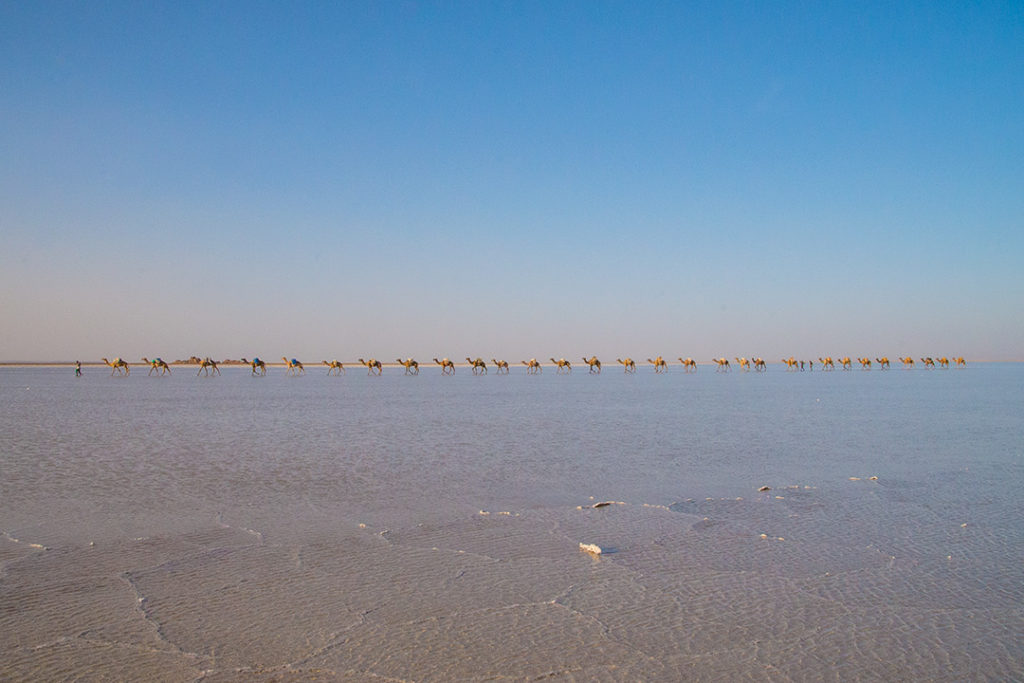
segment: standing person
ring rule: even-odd
[[[82,377],[81,362],[76,360],[75,365],[75,373],[76,377]]]

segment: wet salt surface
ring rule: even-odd
[[[963,370],[748,374],[620,372],[528,375],[440,377],[439,369],[408,378],[389,368],[379,380],[353,370],[338,379],[313,370],[295,379],[276,369],[260,380],[235,367],[207,380],[183,368],[161,380],[138,370],[125,379],[91,367],[76,381],[72,369],[5,368],[0,377],[0,679],[235,680],[432,680],[551,677],[561,680],[771,680],[1018,679],[1024,676],[1024,534],[1021,522],[1024,367],[977,363]],[[580,543],[601,547],[601,555],[580,550]]]

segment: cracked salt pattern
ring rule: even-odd
[[[0,680],[296,681],[605,680],[1008,680],[1024,678],[1024,535],[1018,491],[1024,481],[1023,367],[981,364],[947,372],[601,375],[419,376],[250,378],[247,370],[225,367],[223,377],[113,378],[97,370],[76,381],[67,369],[0,369]],[[601,556],[579,551],[580,543],[599,545]]]

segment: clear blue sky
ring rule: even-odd
[[[506,357],[724,356],[963,355],[969,358],[1024,358],[1024,4],[1017,2],[664,2],[324,2],[2,2],[0,9],[0,360],[214,356],[280,358]]]

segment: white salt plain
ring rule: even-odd
[[[610,365],[597,377],[585,372],[473,377],[466,368],[447,378],[435,366],[412,378],[388,367],[379,379],[356,370],[331,378],[322,366],[293,379],[277,367],[258,380],[239,367],[208,380],[183,367],[160,379],[137,367],[127,379],[90,366],[79,380],[71,368],[0,368],[0,680],[289,681],[430,681],[551,678],[555,680],[1007,680],[1024,678],[1024,535],[1021,498],[1024,476],[1024,365],[977,363],[962,369],[787,373],[775,364],[765,374],[713,371],[625,374]]]

